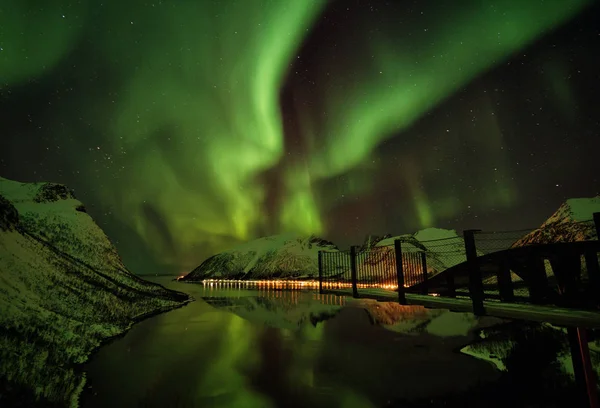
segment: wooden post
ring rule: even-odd
[[[350,258],[351,265],[351,269],[352,289],[354,299],[359,297],[357,285],[357,274],[356,253],[356,248],[355,246],[351,246],[350,252],[351,260]]]
[[[576,330],[580,349],[584,375],[586,384],[587,398],[591,408],[599,408],[596,377],[591,361],[588,342],[588,333],[587,329],[578,327]]]
[[[589,283],[591,290],[592,297],[597,305],[600,298],[600,269],[598,261],[598,255],[596,249],[586,250],[585,255],[585,260]]]
[[[581,299],[578,293],[578,284],[580,283],[581,271],[581,257],[580,253],[573,250],[566,243],[566,247],[549,258],[552,269],[557,280],[559,291],[560,301],[563,306],[575,308],[579,307]]]
[[[546,273],[544,259],[534,254],[527,259],[527,267],[529,276],[529,280],[528,284],[531,302],[535,304],[543,304],[545,301],[548,294],[548,279]]]
[[[475,243],[474,234],[481,230],[464,230],[463,235],[464,239],[469,277],[469,290],[473,306],[473,313],[478,316],[485,315],[485,309],[483,303],[484,297],[484,293],[481,272],[479,268]]]
[[[598,398],[595,378],[595,374],[592,367],[589,351],[587,336],[587,330],[582,328],[569,327],[567,330],[576,384],[579,391],[579,404],[573,404],[593,408],[598,408]]]
[[[404,281],[404,276],[402,258],[401,242],[398,238],[394,242],[395,251],[396,267],[397,273],[398,295],[398,299],[400,304],[406,305],[407,303],[405,294]]]
[[[600,212],[596,212],[594,213],[593,214],[593,218],[595,225],[597,236],[597,240],[599,240],[600,242]]]
[[[454,275],[450,274],[446,274],[446,279],[448,291],[447,297],[456,298],[456,291],[455,284]]]
[[[497,274],[498,283],[500,296],[501,301],[510,302],[514,302],[514,293],[508,260],[503,257],[500,262],[499,267]]]
[[[421,257],[422,271],[423,277],[421,286],[422,288],[421,292],[424,296],[428,294],[428,282],[427,265],[426,254],[423,250],[423,252],[421,252]]]
[[[323,255],[323,251],[318,251],[318,264],[319,284],[319,293],[323,295],[323,258],[322,260]]]

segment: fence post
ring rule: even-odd
[[[593,218],[595,225],[597,236],[597,240],[599,240],[600,242],[600,212],[596,212],[594,213],[593,214]]]
[[[477,316],[485,315],[485,310],[483,305],[484,293],[481,272],[478,263],[477,254],[474,237],[475,233],[482,230],[464,230],[463,234],[465,245],[466,254],[469,277],[469,290],[473,306],[473,313]]]
[[[548,279],[546,273],[544,258],[533,256],[528,262],[528,270],[530,278],[528,283],[531,302],[535,304],[543,304],[548,293]]]
[[[578,405],[593,408],[598,406],[598,394],[596,386],[596,377],[593,370],[589,350],[587,329],[578,327],[569,327],[567,330],[576,384],[578,391]]]
[[[500,261],[499,268],[497,272],[497,278],[499,287],[500,301],[513,302],[514,300],[514,293],[511,276],[510,267],[509,263],[507,258],[503,257]]]
[[[585,260],[589,283],[591,287],[592,298],[595,299],[596,304],[600,299],[600,269],[598,261],[598,255],[596,249],[590,249],[585,251]]]
[[[323,251],[318,251],[318,266],[319,286],[319,292],[322,296],[323,292],[323,261],[322,256],[323,258]]]
[[[407,303],[405,293],[404,280],[404,276],[402,258],[401,242],[398,238],[394,242],[395,253],[396,267],[397,272],[398,294],[398,299],[400,304],[406,305]]]
[[[452,298],[456,298],[456,293],[454,275],[450,274],[446,274],[446,278],[448,290],[448,296]]]
[[[351,269],[352,289],[354,299],[359,297],[358,293],[357,282],[357,275],[356,254],[356,248],[355,246],[351,246],[350,252],[351,260],[350,258],[351,264]]]
[[[421,260],[423,277],[422,284],[422,288],[421,292],[424,296],[428,294],[428,282],[427,265],[426,254],[425,252],[421,252]]]

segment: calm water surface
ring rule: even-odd
[[[172,278],[156,277],[155,281],[169,288],[191,294],[197,300],[184,307],[149,319],[136,325],[123,337],[100,349],[85,367],[88,383],[81,399],[81,407],[381,407],[398,398],[414,398],[438,395],[467,388],[480,380],[493,380],[498,376],[490,364],[459,353],[458,349],[471,341],[468,320],[461,329],[461,316],[444,322],[443,316],[436,316],[434,311],[408,309],[393,313],[372,304],[381,319],[395,320],[394,327],[384,327],[373,322],[373,313],[367,313],[363,304],[333,296],[320,296],[311,292],[267,291],[214,288],[171,281]]]

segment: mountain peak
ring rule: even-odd
[[[215,255],[207,259],[184,278],[184,280],[200,280],[208,278],[250,279],[273,278],[304,278],[313,277],[318,274],[318,252],[322,250],[329,251],[340,251],[333,243],[313,235],[303,236],[292,234],[281,234],[256,239],[236,246],[230,249]]]
[[[516,247],[534,244],[543,244],[591,240],[598,238],[596,232],[595,226],[592,220],[594,212],[600,212],[600,196],[589,198],[575,198],[569,199],[559,207],[557,211],[553,214],[539,227],[526,235],[512,245]]]
[[[591,220],[594,212],[600,212],[600,194],[599,196],[588,198],[573,198],[569,199],[559,207],[559,209],[542,224],[542,227],[549,224],[560,222],[579,222]]]

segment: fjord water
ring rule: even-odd
[[[464,390],[480,381],[493,380],[498,376],[489,363],[461,354],[457,350],[471,340],[471,334],[452,336],[437,335],[425,331],[395,332],[375,324],[364,308],[334,296],[322,297],[311,292],[265,291],[215,287],[174,282],[171,277],[157,277],[153,280],[169,288],[191,294],[197,300],[184,307],[156,316],[137,324],[124,336],[101,348],[85,366],[88,382],[81,398],[82,407],[379,407],[401,398],[420,398]],[[418,328],[420,318],[427,323],[426,315],[412,317],[410,324]]]

